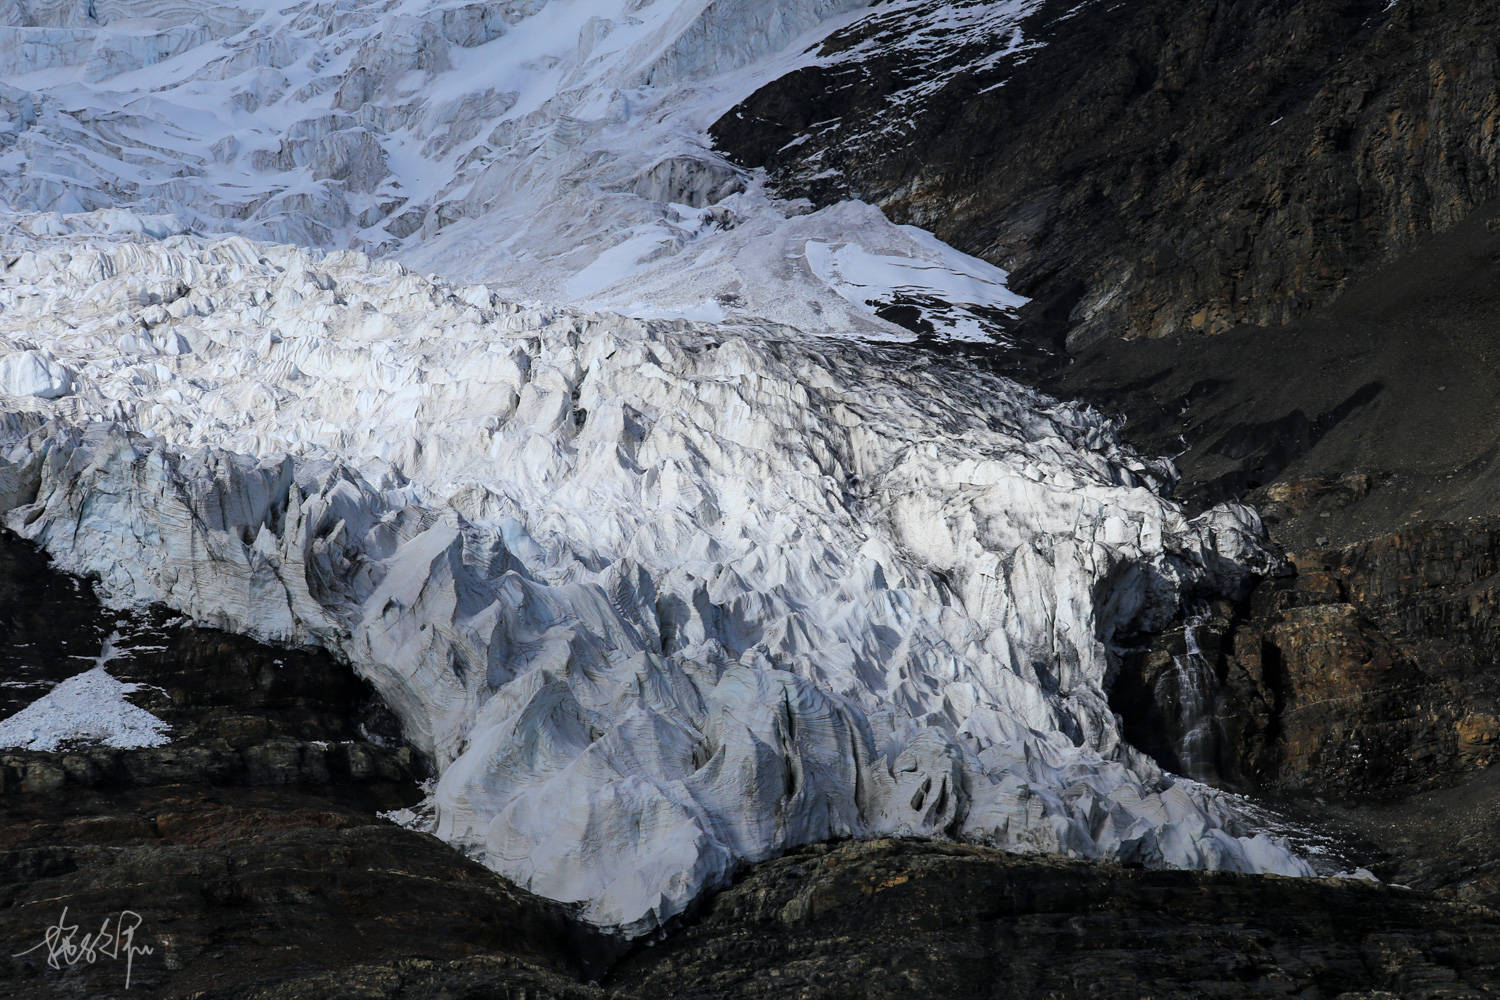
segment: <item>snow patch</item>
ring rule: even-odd
[[[804,252],[813,273],[844,299],[875,314],[880,307],[923,296],[936,296],[946,304],[947,310],[927,314],[939,333],[951,339],[987,342],[995,338],[974,309],[1000,310],[1011,315],[1029,300],[1007,289],[1007,272],[955,250],[915,227],[903,226],[898,228],[911,240],[907,254],[874,253],[853,242],[836,245],[809,239]]]
[[[109,675],[105,666],[114,655],[117,636],[111,636],[92,669],[61,682],[48,693],[19,712],[0,722],[0,747],[42,751],[55,751],[72,744],[94,744],[126,749],[160,746],[169,743],[167,724],[152,714],[128,702],[125,697],[140,686],[121,682]]]

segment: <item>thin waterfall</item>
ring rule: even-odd
[[[1175,723],[1170,734],[1179,770],[1189,777],[1208,782],[1219,781],[1218,760],[1221,736],[1215,713],[1218,691],[1218,680],[1212,665],[1199,646],[1197,632],[1207,621],[1209,612],[1205,604],[1191,607],[1184,624],[1184,653],[1172,657],[1173,669],[1163,674],[1157,684],[1157,701]]]

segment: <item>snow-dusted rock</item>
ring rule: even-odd
[[[633,933],[653,927],[743,862],[816,839],[889,833],[961,836],[1009,846],[1168,865],[1307,873],[1306,863],[1255,831],[1232,799],[1167,775],[1122,744],[1103,689],[1112,633],[1169,616],[1183,592],[1231,587],[1263,554],[1253,513],[1226,506],[1191,521],[1160,492],[1171,470],[1122,448],[1108,419],[964,367],[875,345],[815,339],[771,324],[704,325],[520,305],[347,252],[324,255],[246,241],[150,236],[75,218],[61,229],[32,219],[5,238],[10,267],[0,274],[0,359],[44,347],[79,375],[73,394],[0,413],[0,505],[6,526],[44,545],[65,568],[96,575],[113,601],[162,601],[209,625],[336,649],[372,681],[442,772],[435,794],[438,833],[520,883]]]

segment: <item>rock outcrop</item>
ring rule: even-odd
[[[1335,299],[1348,282],[1447,229],[1500,191],[1500,85],[1496,9],[1481,0],[1287,0],[1250,4],[1166,0],[1113,4],[1050,1],[1019,4],[922,3],[873,12],[823,42],[818,61],[768,84],[719,120],[712,129],[718,147],[744,165],[767,167],[779,192],[823,204],[853,195],[879,205],[895,220],[926,227],[951,244],[1012,271],[1011,287],[1036,300],[1025,335],[1048,343],[1065,333],[1074,346],[1101,338],[1221,332],[1240,324],[1280,324]]]
[[[1497,694],[1496,520],[1495,406],[1500,394],[1494,363],[1500,310],[1492,273],[1500,241],[1492,204],[1397,262],[1346,289],[1341,303],[1281,329],[1249,328],[1210,338],[1099,343],[1053,383],[1128,413],[1128,432],[1142,448],[1178,450],[1179,494],[1191,506],[1240,495],[1257,503],[1274,537],[1292,554],[1287,575],[1264,581],[1245,605],[1204,604],[1192,636],[1219,688],[1211,709],[1221,754],[1214,762],[1223,780],[1276,796],[1301,813],[1344,824],[1349,837],[1366,842],[1366,862],[1382,877],[1480,899],[1496,899],[1500,828],[1492,731]],[[1113,702],[1126,718],[1125,736],[1176,767],[1172,737],[1158,738],[1174,714],[1167,695],[1188,643],[1179,627],[1155,641],[1139,638],[1113,688]]]
[[[1214,727],[1216,752],[1207,776],[1287,803],[1306,817],[1320,816],[1367,843],[1365,856],[1382,877],[1494,903],[1500,900],[1500,811],[1495,810],[1500,757],[1500,672],[1497,668],[1497,524],[1478,520],[1455,524],[1422,523],[1400,532],[1295,558],[1292,574],[1263,582],[1244,606],[1218,603],[1187,627],[1166,631],[1143,649],[1127,654],[1112,697],[1126,720],[1125,736],[1170,766],[1181,767],[1172,682],[1191,645],[1199,651],[1215,692],[1204,718]]]
[[[587,931],[563,908],[517,889],[437,840],[374,815],[418,802],[417,781],[426,771],[370,688],[324,652],[267,646],[239,636],[186,626],[161,614],[119,614],[100,607],[88,584],[47,568],[33,548],[9,534],[0,535],[0,564],[30,586],[1,598],[0,615],[11,624],[0,641],[9,662],[32,657],[55,667],[99,639],[104,626],[119,636],[110,674],[138,685],[131,698],[170,724],[170,744],[129,750],[74,743],[54,751],[0,751],[0,997],[182,996],[232,985],[236,990],[356,964],[378,954],[444,959],[503,950],[521,980],[579,976],[608,962],[613,945]],[[128,962],[116,946],[109,957],[33,948],[65,915],[76,945],[127,910],[140,918],[133,944],[147,949]]]
[[[639,995],[687,998],[842,998],[852,993],[873,998],[925,996],[974,998],[1055,997],[1140,998],[1398,996],[1409,998],[1479,996],[1500,977],[1500,920],[1494,910],[1438,903],[1423,895],[1354,882],[1293,880],[1130,870],[1107,865],[1017,857],[977,847],[888,841],[808,847],[756,868],[663,943],[625,958],[608,980]]]

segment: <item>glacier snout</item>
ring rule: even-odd
[[[0,371],[41,344],[70,381],[66,395],[5,390],[0,491],[6,526],[46,547],[66,569],[96,575],[114,602],[163,602],[206,624],[338,651],[377,687],[439,770],[436,831],[534,892],[580,904],[589,920],[637,933],[658,925],[741,864],[811,840],[890,833],[961,837],[1013,847],[1181,866],[1307,873],[1306,863],[1251,828],[1230,798],[1166,774],[1122,744],[1103,689],[1111,629],[1171,613],[1184,590],[1224,590],[1263,559],[1253,513],[1223,507],[1192,521],[1160,493],[1166,470],[1127,451],[1098,413],[902,349],[795,337],[772,325],[711,326],[517,305],[348,252],[324,255],[245,241],[73,231],[40,223],[7,238],[14,263],[0,278]]]

